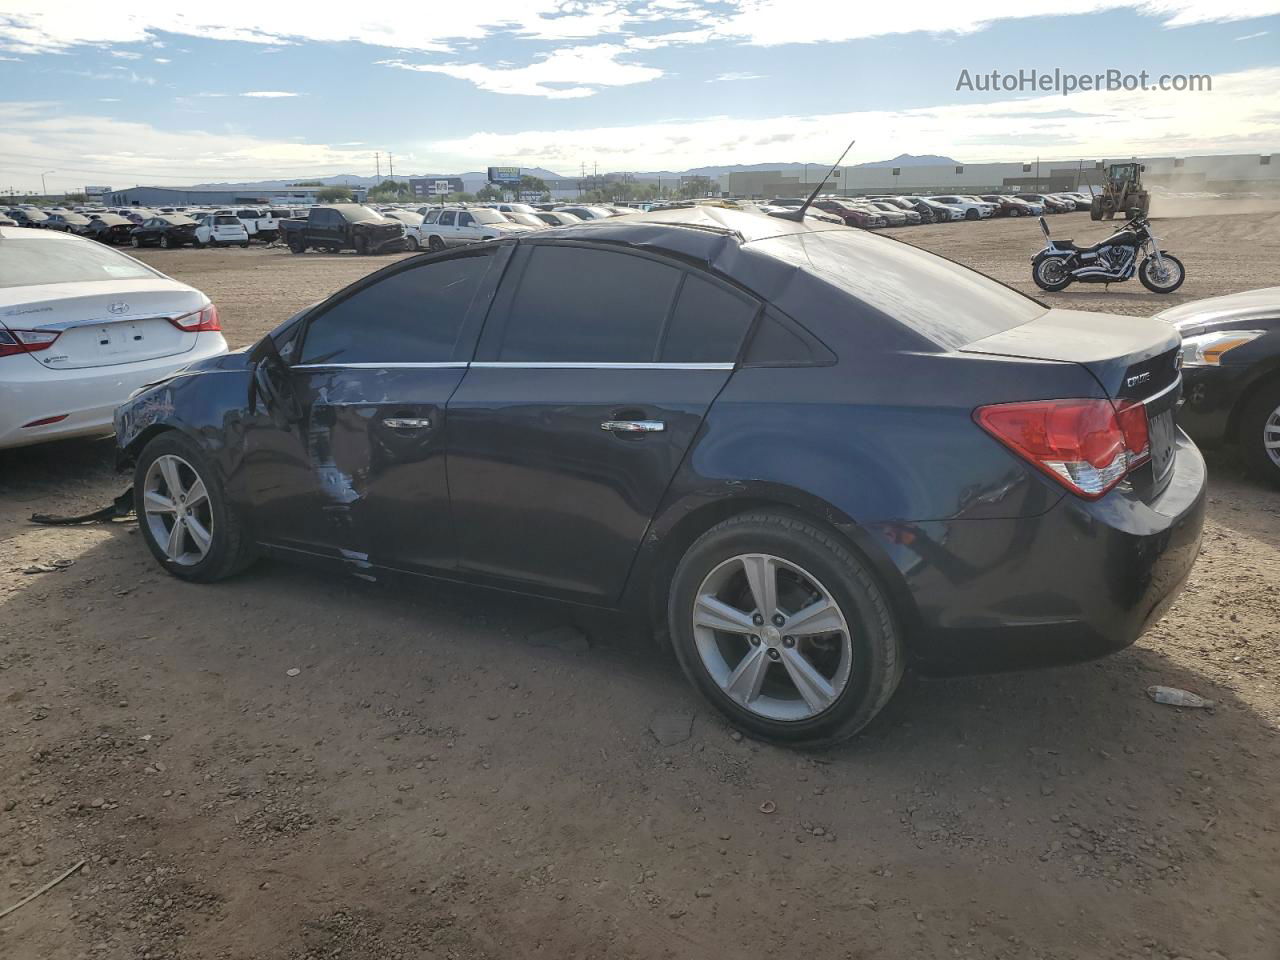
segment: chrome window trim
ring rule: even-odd
[[[349,369],[461,369],[470,366],[466,361],[445,362],[357,363],[338,363],[294,364],[291,369],[298,370]]]
[[[732,371],[736,365],[732,362],[722,363],[633,362],[627,363],[557,362],[553,361],[537,362],[515,362],[486,361],[472,363],[471,367],[480,368],[538,369],[591,369],[614,370],[683,370],[706,371]]]

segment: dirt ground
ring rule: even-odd
[[[1166,618],[1129,650],[1098,663],[1031,673],[936,680],[908,676],[896,698],[865,733],[838,750],[808,755],[741,740],[688,689],[671,660],[609,617],[459,588],[427,585],[411,592],[272,563],[216,586],[184,585],[157,570],[131,524],[45,529],[25,523],[32,511],[77,512],[103,505],[125,485],[110,469],[110,442],[67,442],[0,455],[0,911],[84,860],[84,869],[0,921],[0,955],[8,960],[389,960],[507,958],[1143,958],[1280,958],[1280,666],[1280,494],[1246,477],[1231,452],[1208,452],[1213,488],[1202,553],[1187,590]],[[147,252],[144,259],[207,292],[219,306],[231,345],[246,345],[296,310],[392,259],[255,250]],[[1189,280],[1175,297],[1156,298],[1138,284],[1070,289],[1049,302],[1140,315],[1175,302],[1280,282],[1280,217],[1162,220],[1156,230],[1187,265]],[[1038,227],[1025,220],[906,229],[896,234],[1026,288]],[[1143,691],[1157,683],[1190,689],[1218,702],[1209,712],[1155,705]],[[538,647],[526,635],[569,622],[586,628],[591,646]],[[1050,220],[1055,232],[1084,242],[1105,228],[1070,214]],[[661,746],[649,728],[687,728],[689,738]],[[24,566],[70,559],[66,570],[26,575]]]

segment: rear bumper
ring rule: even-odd
[[[1175,474],[1164,492],[1149,505],[1122,486],[1095,503],[1066,495],[1048,512],[1032,518],[946,521],[912,525],[908,538],[901,530],[885,532],[892,558],[905,577],[919,613],[907,643],[924,672],[953,673],[1016,669],[1074,662],[1102,656],[1130,645],[1167,610],[1182,588],[1198,554],[1206,501],[1206,472],[1202,456],[1186,435],[1179,435]]]
[[[3,358],[3,377],[0,381],[0,449],[24,446],[53,440],[84,436],[105,436],[113,433],[113,411],[136,389],[195,361],[228,352],[226,341],[219,332],[199,333],[193,348],[181,354],[139,362],[71,370],[49,371],[25,356]],[[31,427],[23,425],[51,417],[64,417],[54,423]]]

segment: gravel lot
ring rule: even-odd
[[[1280,957],[1280,696],[1280,495],[1246,478],[1230,453],[1209,452],[1213,490],[1202,555],[1187,590],[1166,618],[1131,649],[1098,663],[1032,673],[932,681],[909,676],[886,712],[861,736],[837,751],[806,755],[740,740],[688,689],[673,663],[612,618],[454,587],[427,585],[412,593],[273,563],[217,586],[189,586],[158,572],[130,523],[67,529],[28,526],[30,512],[77,512],[100,506],[125,486],[110,470],[110,442],[69,442],[0,455],[0,911],[84,859],[80,872],[0,921],[0,956],[15,960],[207,958],[211,960],[764,957],[1259,958]],[[146,252],[143,258],[214,298],[233,346],[248,344],[296,310],[392,259],[252,250]],[[1156,231],[1185,262],[1190,279],[1174,297],[1156,298],[1138,284],[1076,288],[1046,298],[1056,305],[1140,315],[1183,300],[1280,283],[1280,215],[1161,220]],[[1030,292],[1029,259],[1040,243],[1034,220],[904,229],[895,235],[975,266]],[[1143,691],[1154,682],[1189,688],[1218,702],[1210,712],[1155,705]],[[569,623],[586,630],[590,648],[536,646],[526,636]],[[1082,214],[1052,218],[1054,232],[1084,242],[1104,234]],[[649,731],[653,724],[688,730],[688,739],[662,746]],[[60,572],[23,575],[25,565],[72,559]]]

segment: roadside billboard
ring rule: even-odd
[[[488,169],[488,181],[495,184],[518,184],[521,179],[521,168],[517,167],[512,167],[490,166]]]

